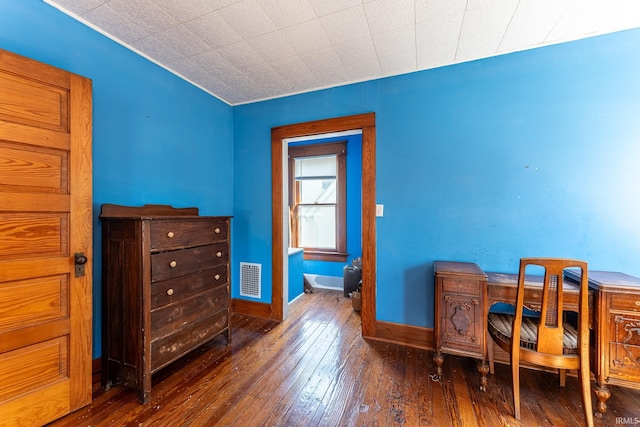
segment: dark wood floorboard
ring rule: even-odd
[[[362,338],[360,315],[352,309],[350,300],[337,291],[317,289],[313,294],[305,294],[291,305],[289,319],[282,323],[236,315],[232,317],[232,344],[227,346],[224,337],[219,337],[154,375],[151,401],[145,405],[138,404],[135,391],[118,386],[103,392],[96,383],[93,404],[48,425],[52,427],[107,426],[238,426],[409,426],[578,426],[584,424],[578,380],[568,376],[566,388],[560,388],[557,375],[525,369],[521,371],[522,421],[513,419],[510,367],[498,364],[485,393],[479,390],[479,376],[474,359],[446,356],[441,380],[434,381],[435,367],[431,352]],[[640,420],[640,390],[612,387],[612,396],[608,402],[608,411],[602,419],[595,418],[596,426],[614,426],[630,420]]]

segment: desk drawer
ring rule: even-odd
[[[227,222],[223,220],[194,220],[190,221],[178,220],[158,220],[151,222],[150,231],[151,250],[153,251],[192,246],[199,246],[227,240],[228,236],[228,231]]]
[[[640,312],[640,294],[611,293],[609,292],[610,304],[611,309],[620,310],[635,312]]]
[[[441,278],[442,282],[442,293],[463,294],[469,295],[480,296],[481,294],[481,286],[483,282],[479,280],[471,280],[463,278]]]
[[[152,282],[163,280],[188,274],[200,270],[211,268],[215,266],[227,263],[229,259],[228,246],[226,242],[218,244],[158,253],[151,255],[151,270]]]

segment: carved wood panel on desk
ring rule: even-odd
[[[118,382],[137,389],[139,402],[145,403],[150,399],[152,374],[223,332],[230,343],[229,305],[229,229],[230,217],[215,217],[199,216],[197,208],[176,209],[169,206],[149,205],[137,208],[103,204],[101,216],[103,233],[103,315],[102,386],[106,389]]]

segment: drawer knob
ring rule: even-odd
[[[214,276],[215,280],[219,280],[220,278],[220,276],[221,275],[217,274]]]
[[[216,227],[214,230],[215,233],[218,234],[219,234],[221,230],[219,229],[221,228]]]
[[[638,306],[640,306],[640,300],[636,300],[638,301],[635,301],[635,305]]]
[[[168,296],[172,296],[174,294],[174,290],[171,288],[166,291],[166,292]]]
[[[170,231],[165,235],[169,238],[173,238],[174,237],[174,233],[171,231]]]
[[[169,264],[169,266],[173,268],[177,266],[177,262],[174,260],[172,260]]]
[[[217,252],[216,255],[219,259],[222,255],[222,252]]]

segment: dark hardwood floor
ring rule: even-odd
[[[74,426],[393,426],[578,426],[584,424],[577,379],[569,376],[565,389],[559,387],[556,375],[523,369],[521,374],[522,396],[522,421],[517,421],[512,417],[511,376],[508,366],[496,365],[496,375],[490,376],[487,392],[479,392],[479,376],[473,359],[449,356],[445,358],[442,381],[434,381],[431,376],[436,371],[431,352],[362,338],[359,314],[353,311],[350,300],[342,296],[342,292],[317,289],[315,293],[303,295],[291,305],[289,319],[282,323],[233,315],[232,345],[227,346],[222,336],[154,375],[151,402],[145,405],[138,404],[134,391],[117,386],[105,392],[96,383],[93,404],[53,423],[51,427]],[[640,422],[640,391],[613,387],[605,417],[594,420],[597,426],[613,426]]]

